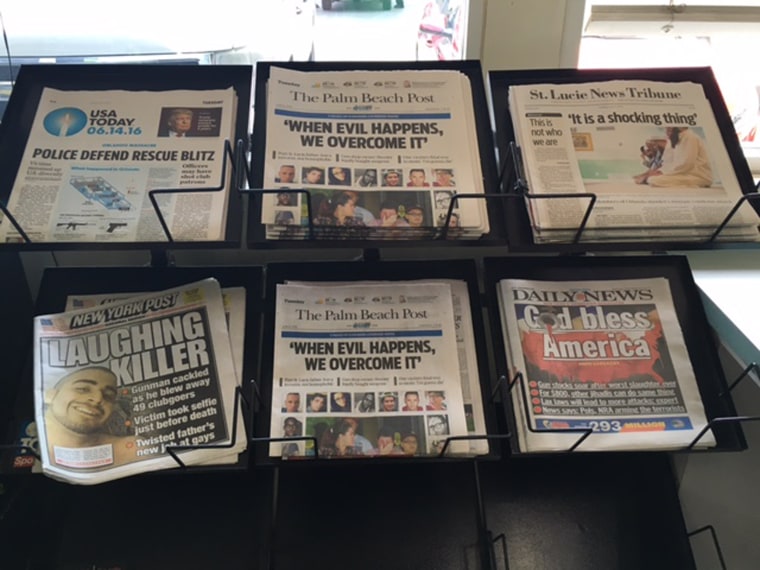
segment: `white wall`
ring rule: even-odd
[[[468,57],[480,59],[485,70],[527,69],[546,68],[575,67],[583,20],[585,0],[471,0],[471,15]]]

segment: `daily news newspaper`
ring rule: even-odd
[[[228,191],[222,178],[226,141],[234,136],[236,97],[234,88],[215,90],[127,91],[65,91],[44,87],[14,182],[8,205],[9,211],[32,241],[100,242],[167,241],[149,196],[149,190],[212,188],[225,186],[224,190],[215,192],[160,194],[157,201],[174,240],[219,240],[224,238]],[[7,219],[0,223],[0,238],[4,242],[21,241],[20,237]]]
[[[439,455],[448,437],[468,434],[464,411],[450,286],[446,284],[377,283],[319,286],[281,284],[277,286],[271,432],[271,437],[302,438],[296,441],[270,444],[270,455],[286,458],[313,455],[315,439],[319,457],[403,456]],[[469,454],[469,442],[451,440],[446,454]]]
[[[445,222],[453,195],[484,192],[471,89],[468,77],[457,71],[432,70],[386,71],[301,72],[273,67],[268,83],[266,151],[263,187],[284,191],[263,196],[262,218],[270,238],[306,236],[308,223],[307,196],[304,192],[287,192],[290,188],[309,191],[313,227],[318,236],[398,239],[429,236]],[[484,200],[464,199],[457,201],[455,214],[449,222],[458,237],[479,237],[489,230]]]
[[[72,483],[95,484],[139,473],[179,466],[166,450],[167,446],[191,446],[195,449],[176,453],[188,466],[209,460],[224,450],[206,449],[202,446],[230,444],[236,379],[219,284],[212,279],[93,308],[35,317],[35,413],[44,474]]]
[[[509,89],[509,105],[517,141],[522,151],[529,191],[534,194],[592,193],[598,198],[581,239],[603,239],[677,237],[700,239],[708,238],[740,200],[742,192],[712,110],[701,85],[689,82],[666,82],[615,80],[589,83],[514,85]],[[537,241],[562,240],[574,236],[590,203],[588,198],[541,198],[527,200]],[[747,203],[732,220],[724,236],[756,240],[758,216]]]
[[[520,448],[527,452],[546,451],[568,451],[590,429],[594,432],[579,445],[578,451],[686,448],[706,425],[705,414],[694,374],[674,308],[668,283],[664,278],[629,280],[552,282],[511,279],[499,282],[499,296],[508,357],[517,381],[512,392],[513,408],[517,420]],[[705,447],[716,444],[709,430],[695,445]]]

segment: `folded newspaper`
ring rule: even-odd
[[[512,279],[499,281],[498,287],[507,358],[517,381],[512,389],[513,411],[516,419],[520,449],[526,452],[568,451],[590,431],[590,435],[577,446],[577,451],[673,449],[685,448],[694,442],[707,423],[694,372],[677,318],[667,280],[663,278],[609,281],[539,281]],[[715,446],[712,432],[708,431],[695,443],[697,447]]]
[[[286,458],[314,455],[315,440],[319,457],[415,456],[438,455],[450,436],[468,436],[462,392],[451,288],[447,283],[394,283],[329,285],[317,284],[282,284],[277,287],[273,380],[273,407],[270,430],[273,438],[297,438],[292,442],[270,444],[270,455]],[[471,454],[469,441],[450,440],[446,454]]]
[[[246,298],[245,287],[228,287],[221,290],[224,309],[236,374],[237,385],[242,386],[242,376],[245,334]],[[142,296],[148,293],[108,293],[110,294],[68,295],[66,304],[65,311],[108,305],[133,297]],[[232,447],[216,454],[206,462],[202,462],[216,465],[237,462],[239,454],[247,448],[245,421],[241,409],[239,409],[236,438]]]
[[[468,431],[470,450],[473,455],[489,453],[489,445],[486,438],[487,430],[478,368],[476,347],[468,287],[466,281],[451,279],[431,279],[427,280],[401,281],[370,281],[352,282],[357,284],[383,283],[389,285],[393,283],[445,283],[451,287],[451,295],[455,324],[456,340],[460,369],[459,369],[463,402]],[[318,287],[324,287],[329,285],[344,286],[347,282],[303,282],[289,281],[288,284]]]
[[[129,91],[124,90],[64,91],[46,87],[42,92],[8,202],[8,209],[32,241],[90,242],[167,241],[148,191],[160,189],[190,189],[222,187],[222,191],[157,195],[157,201],[172,236],[176,240],[220,240],[225,236],[230,168],[224,180],[225,141],[234,139],[237,99],[234,88],[207,90]],[[0,225],[0,241],[17,241],[21,238],[6,219]]]
[[[71,483],[94,484],[140,473],[179,466],[166,448],[189,447],[175,452],[186,466],[229,458],[229,449],[212,446],[234,446],[232,422],[237,381],[220,288],[216,280],[210,279],[97,307],[35,317],[35,413],[44,474]]]
[[[565,242],[573,239],[591,202],[589,197],[564,198],[562,194],[580,193],[593,194],[597,198],[580,239],[584,241],[619,241],[663,239],[702,240],[708,239],[744,196],[711,107],[700,83],[611,80],[585,83],[512,85],[509,90],[509,106],[517,144],[521,148],[529,192],[536,197],[526,199],[536,242]],[[722,233],[720,238],[753,241],[758,239],[758,216],[749,204],[744,204]]]
[[[449,206],[455,194],[482,194],[484,190],[470,79],[462,72],[446,70],[346,71],[303,72],[273,67],[267,86],[266,152],[263,187],[283,191],[263,196],[261,222],[266,225],[268,239],[293,239],[309,237],[309,203],[314,236],[333,239],[418,239],[437,235],[445,222],[450,237],[477,238],[489,231],[485,200],[464,198],[456,201],[452,217],[447,217]]]

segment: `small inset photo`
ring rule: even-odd
[[[380,394],[380,407],[379,411],[384,412],[395,412],[399,411],[398,400],[398,392],[385,392]]]
[[[426,418],[428,434],[432,436],[439,436],[450,435],[448,417],[442,414],[440,415],[431,415]]]
[[[306,413],[323,413],[327,411],[327,397],[326,393],[317,392],[319,393],[313,393],[307,394],[306,407]]]
[[[308,166],[303,168],[302,169],[302,183],[309,185],[324,184],[324,168],[316,166]]]
[[[283,164],[279,166],[277,174],[274,180],[275,183],[284,184],[291,184],[295,182],[296,170],[295,165],[291,164]]]
[[[351,412],[351,394],[346,392],[332,392],[330,398],[330,412]]]
[[[376,168],[356,168],[354,171],[355,182],[358,187],[374,187],[378,186],[378,172]]]
[[[401,187],[403,182],[403,173],[401,169],[382,169],[382,186],[391,187]]]
[[[376,409],[376,398],[374,392],[358,392],[354,394],[354,411],[358,413],[373,413]]]
[[[333,185],[347,186],[351,185],[351,170],[342,166],[333,166],[328,169],[328,184]]]
[[[452,187],[456,186],[453,169],[447,168],[435,168],[434,171],[434,176],[433,187]]]
[[[438,390],[430,390],[426,391],[426,395],[427,401],[426,410],[432,411],[439,410],[447,410],[447,405],[444,391]]]

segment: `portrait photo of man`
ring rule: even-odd
[[[275,178],[275,183],[289,184],[294,182],[296,173],[295,166],[291,164],[284,164],[279,167],[277,175]]]
[[[307,185],[324,184],[324,169],[320,167],[310,166],[302,169],[302,183]]]
[[[81,466],[71,459],[71,450],[101,447],[106,450],[110,449],[110,461],[96,465],[116,466],[137,460],[135,438],[128,418],[119,426],[117,410],[122,413],[131,412],[131,401],[125,402],[120,394],[115,374],[106,367],[90,366],[67,374],[45,393],[44,401],[45,405],[44,417],[48,451],[51,463],[74,468],[86,468],[94,466],[83,460]],[[59,456],[66,457],[63,461]]]
[[[401,410],[405,412],[412,411],[424,411],[424,408],[420,404],[420,400],[418,391],[407,391],[404,395],[404,405]]]
[[[187,108],[173,108],[171,109],[164,109],[162,115],[166,115],[165,121],[162,121],[159,130],[158,136],[165,137],[179,138],[192,136],[193,121],[194,115],[194,110]]]
[[[281,411],[283,413],[296,413],[301,411],[300,409],[301,405],[300,394],[296,392],[290,392],[286,394]]]
[[[381,402],[381,412],[394,412],[398,411],[398,398],[396,394],[391,392],[386,392],[381,395],[380,404]]]

